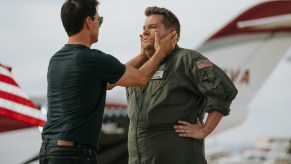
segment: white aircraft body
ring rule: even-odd
[[[223,118],[222,122],[213,133],[213,135],[236,126],[240,124],[244,121],[248,114],[247,108],[249,104],[273,70],[289,49],[291,44],[291,1],[287,0],[279,0],[277,1],[268,1],[258,4],[247,10],[226,25],[209,38],[200,46],[196,50],[200,52],[225,71],[235,84],[239,92],[237,97],[231,106],[231,111],[230,116]],[[126,129],[127,123],[125,89],[123,88],[116,88],[108,94],[105,113],[104,114],[104,122],[113,122],[121,123],[124,127],[119,127],[115,125],[107,124],[103,127],[103,135],[118,134],[122,135],[120,142],[123,141],[121,145],[124,147],[124,142],[126,142]],[[32,126],[0,116],[0,124],[2,135],[10,133],[5,131],[27,128]],[[37,153],[40,146],[40,133],[38,138],[26,139],[22,141],[21,138],[17,138],[18,142],[30,142],[32,143],[33,151],[25,153],[30,153],[31,157]],[[31,98],[38,107],[46,107],[46,101],[45,97]],[[10,150],[14,157],[19,157],[28,149],[20,148],[17,150]],[[24,134],[26,130],[30,133],[34,133],[38,130],[34,129],[18,130],[18,132]],[[105,151],[100,153],[105,157],[109,156],[110,152]],[[112,157],[107,161],[116,160],[121,157],[115,159]],[[10,122],[14,122],[13,127],[9,126]],[[30,156],[26,156],[23,161],[30,158]],[[2,104],[0,96],[0,109]],[[26,133],[28,138],[30,135]],[[101,137],[101,145],[102,143],[102,135]]]

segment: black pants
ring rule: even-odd
[[[39,154],[39,160],[40,164],[97,164],[97,157],[96,148],[92,146],[81,144],[76,144],[75,142],[73,146],[69,146],[57,145],[57,140],[55,140],[43,139],[43,141]]]

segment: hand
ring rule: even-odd
[[[173,49],[174,49],[177,42],[177,39],[178,35],[176,31],[177,30],[173,30],[172,32],[168,34],[165,38],[161,39],[160,38],[160,34],[157,32],[155,32],[155,42],[154,46],[156,51],[160,51],[161,52],[160,54],[165,56],[162,57],[165,57],[170,54]]]
[[[143,35],[139,35],[140,39],[141,46],[140,55],[146,55],[145,51],[142,45]]]
[[[186,121],[179,120],[178,123],[181,125],[176,125],[174,126],[175,130],[175,132],[179,134],[180,137],[185,137],[199,139],[204,139],[207,135],[203,130],[203,126],[200,122],[198,117],[196,123],[197,124],[192,124]]]

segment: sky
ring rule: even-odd
[[[104,17],[104,21],[100,30],[99,42],[91,47],[99,49],[105,52],[111,54],[123,62],[127,61],[139,52],[139,35],[142,31],[142,27],[145,19],[144,12],[145,7],[157,5],[162,6],[174,11],[179,18],[181,23],[181,38],[178,45],[189,48],[195,48],[219,28],[241,11],[256,2],[256,0],[246,0],[234,1],[228,0],[218,1],[214,1],[207,0],[196,3],[186,0],[179,1],[179,6],[175,0],[162,1],[154,0],[139,1],[129,0],[118,1],[108,0],[101,0],[99,7],[99,14]],[[0,11],[1,24],[0,39],[0,62],[13,67],[13,74],[15,78],[28,95],[46,95],[46,75],[48,63],[51,56],[67,42],[67,37],[62,25],[60,17],[60,8],[63,1],[43,1],[33,0],[19,1],[21,0],[11,1],[6,0],[1,2]]]
[[[173,11],[179,19],[181,24],[181,37],[179,43],[179,47],[192,48],[198,47],[204,40],[215,32],[229,21],[249,7],[262,0],[221,0],[217,1],[209,0],[198,1],[182,0],[142,0],[100,0],[99,11],[99,15],[103,16],[104,20],[100,31],[98,43],[93,45],[92,48],[99,49],[114,56],[124,63],[139,53],[139,35],[142,31],[142,27],[145,19],[144,10],[147,6],[156,6],[165,7]],[[0,18],[1,22],[0,31],[0,63],[13,67],[13,74],[16,80],[25,92],[30,96],[45,96],[46,92],[46,76],[48,63],[51,56],[67,42],[67,37],[60,20],[60,9],[63,1],[47,0],[27,0],[23,1],[19,0],[2,0],[0,7]],[[244,142],[252,142],[261,137],[275,136],[278,137],[291,137],[290,124],[291,104],[290,97],[291,89],[290,85],[291,79],[291,66],[290,53],[287,53],[282,59],[272,74],[261,89],[254,100],[250,104],[249,109],[249,115],[245,122],[239,126],[217,136],[214,139],[210,137],[210,142],[229,142],[233,143]]]

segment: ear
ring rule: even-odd
[[[92,25],[93,22],[91,21],[93,21],[89,16],[85,18],[84,23],[84,27],[87,27],[85,28],[90,29]]]

